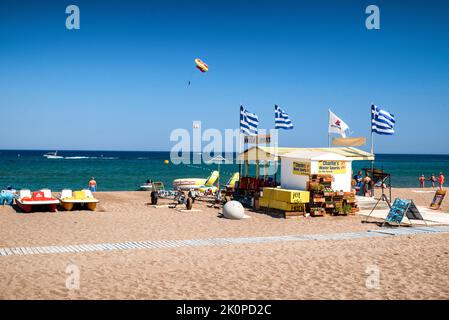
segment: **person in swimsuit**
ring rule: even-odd
[[[438,180],[439,186],[439,188],[442,189],[443,187],[444,182],[445,178],[442,172],[441,173],[440,171]]]
[[[97,184],[94,178],[95,177],[91,177],[91,179],[88,184],[88,187],[91,192],[96,192]]]
[[[436,178],[434,174],[432,173],[431,177],[429,179],[431,183],[433,189],[435,186]]]
[[[423,188],[425,187],[425,178],[424,174],[422,174],[419,179],[420,183],[420,187]]]

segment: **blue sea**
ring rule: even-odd
[[[170,152],[128,152],[106,151],[61,151],[57,153],[64,159],[46,159],[42,155],[52,150],[0,150],[0,189],[12,185],[15,189],[25,188],[34,190],[48,187],[56,192],[64,188],[75,189],[85,188],[91,176],[94,176],[98,184],[98,191],[137,190],[148,178],[157,181],[162,181],[168,189],[172,187],[172,181],[177,178],[186,178],[191,177],[206,178],[211,171],[217,169],[217,164],[184,165],[164,164],[164,160],[170,160]],[[391,182],[394,187],[419,187],[418,177],[423,173],[427,178],[433,173],[437,174],[441,171],[449,175],[449,155],[377,154],[376,158],[375,167],[383,169],[391,174]],[[238,164],[221,164],[222,184],[230,177],[233,172],[238,171]],[[371,167],[370,162],[362,161],[353,162],[353,172],[365,167]]]

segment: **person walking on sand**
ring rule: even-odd
[[[97,184],[94,178],[95,177],[91,177],[91,179],[88,184],[88,187],[91,192],[96,192],[97,186]]]
[[[434,173],[432,173],[431,178],[430,176],[429,180],[431,183],[432,188],[436,188],[435,187],[436,178]]]
[[[440,171],[438,180],[439,186],[439,188],[442,189],[443,187],[444,182],[445,178],[442,172],[441,173]]]
[[[420,187],[423,188],[425,187],[425,178],[424,174],[422,174],[419,179],[420,183]]]

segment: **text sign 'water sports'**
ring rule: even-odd
[[[304,175],[308,176],[310,173],[310,163],[304,162],[295,162],[294,160],[293,165],[292,173],[295,175]]]
[[[345,174],[346,172],[346,161],[340,161],[333,160],[329,161],[318,161],[318,173],[321,174]]]

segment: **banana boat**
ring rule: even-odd
[[[213,171],[209,177],[205,179],[199,178],[189,178],[175,179],[173,182],[173,188],[176,189],[183,191],[194,190],[198,190],[201,188],[214,187],[214,184],[217,180],[219,176],[219,172],[217,171]]]

